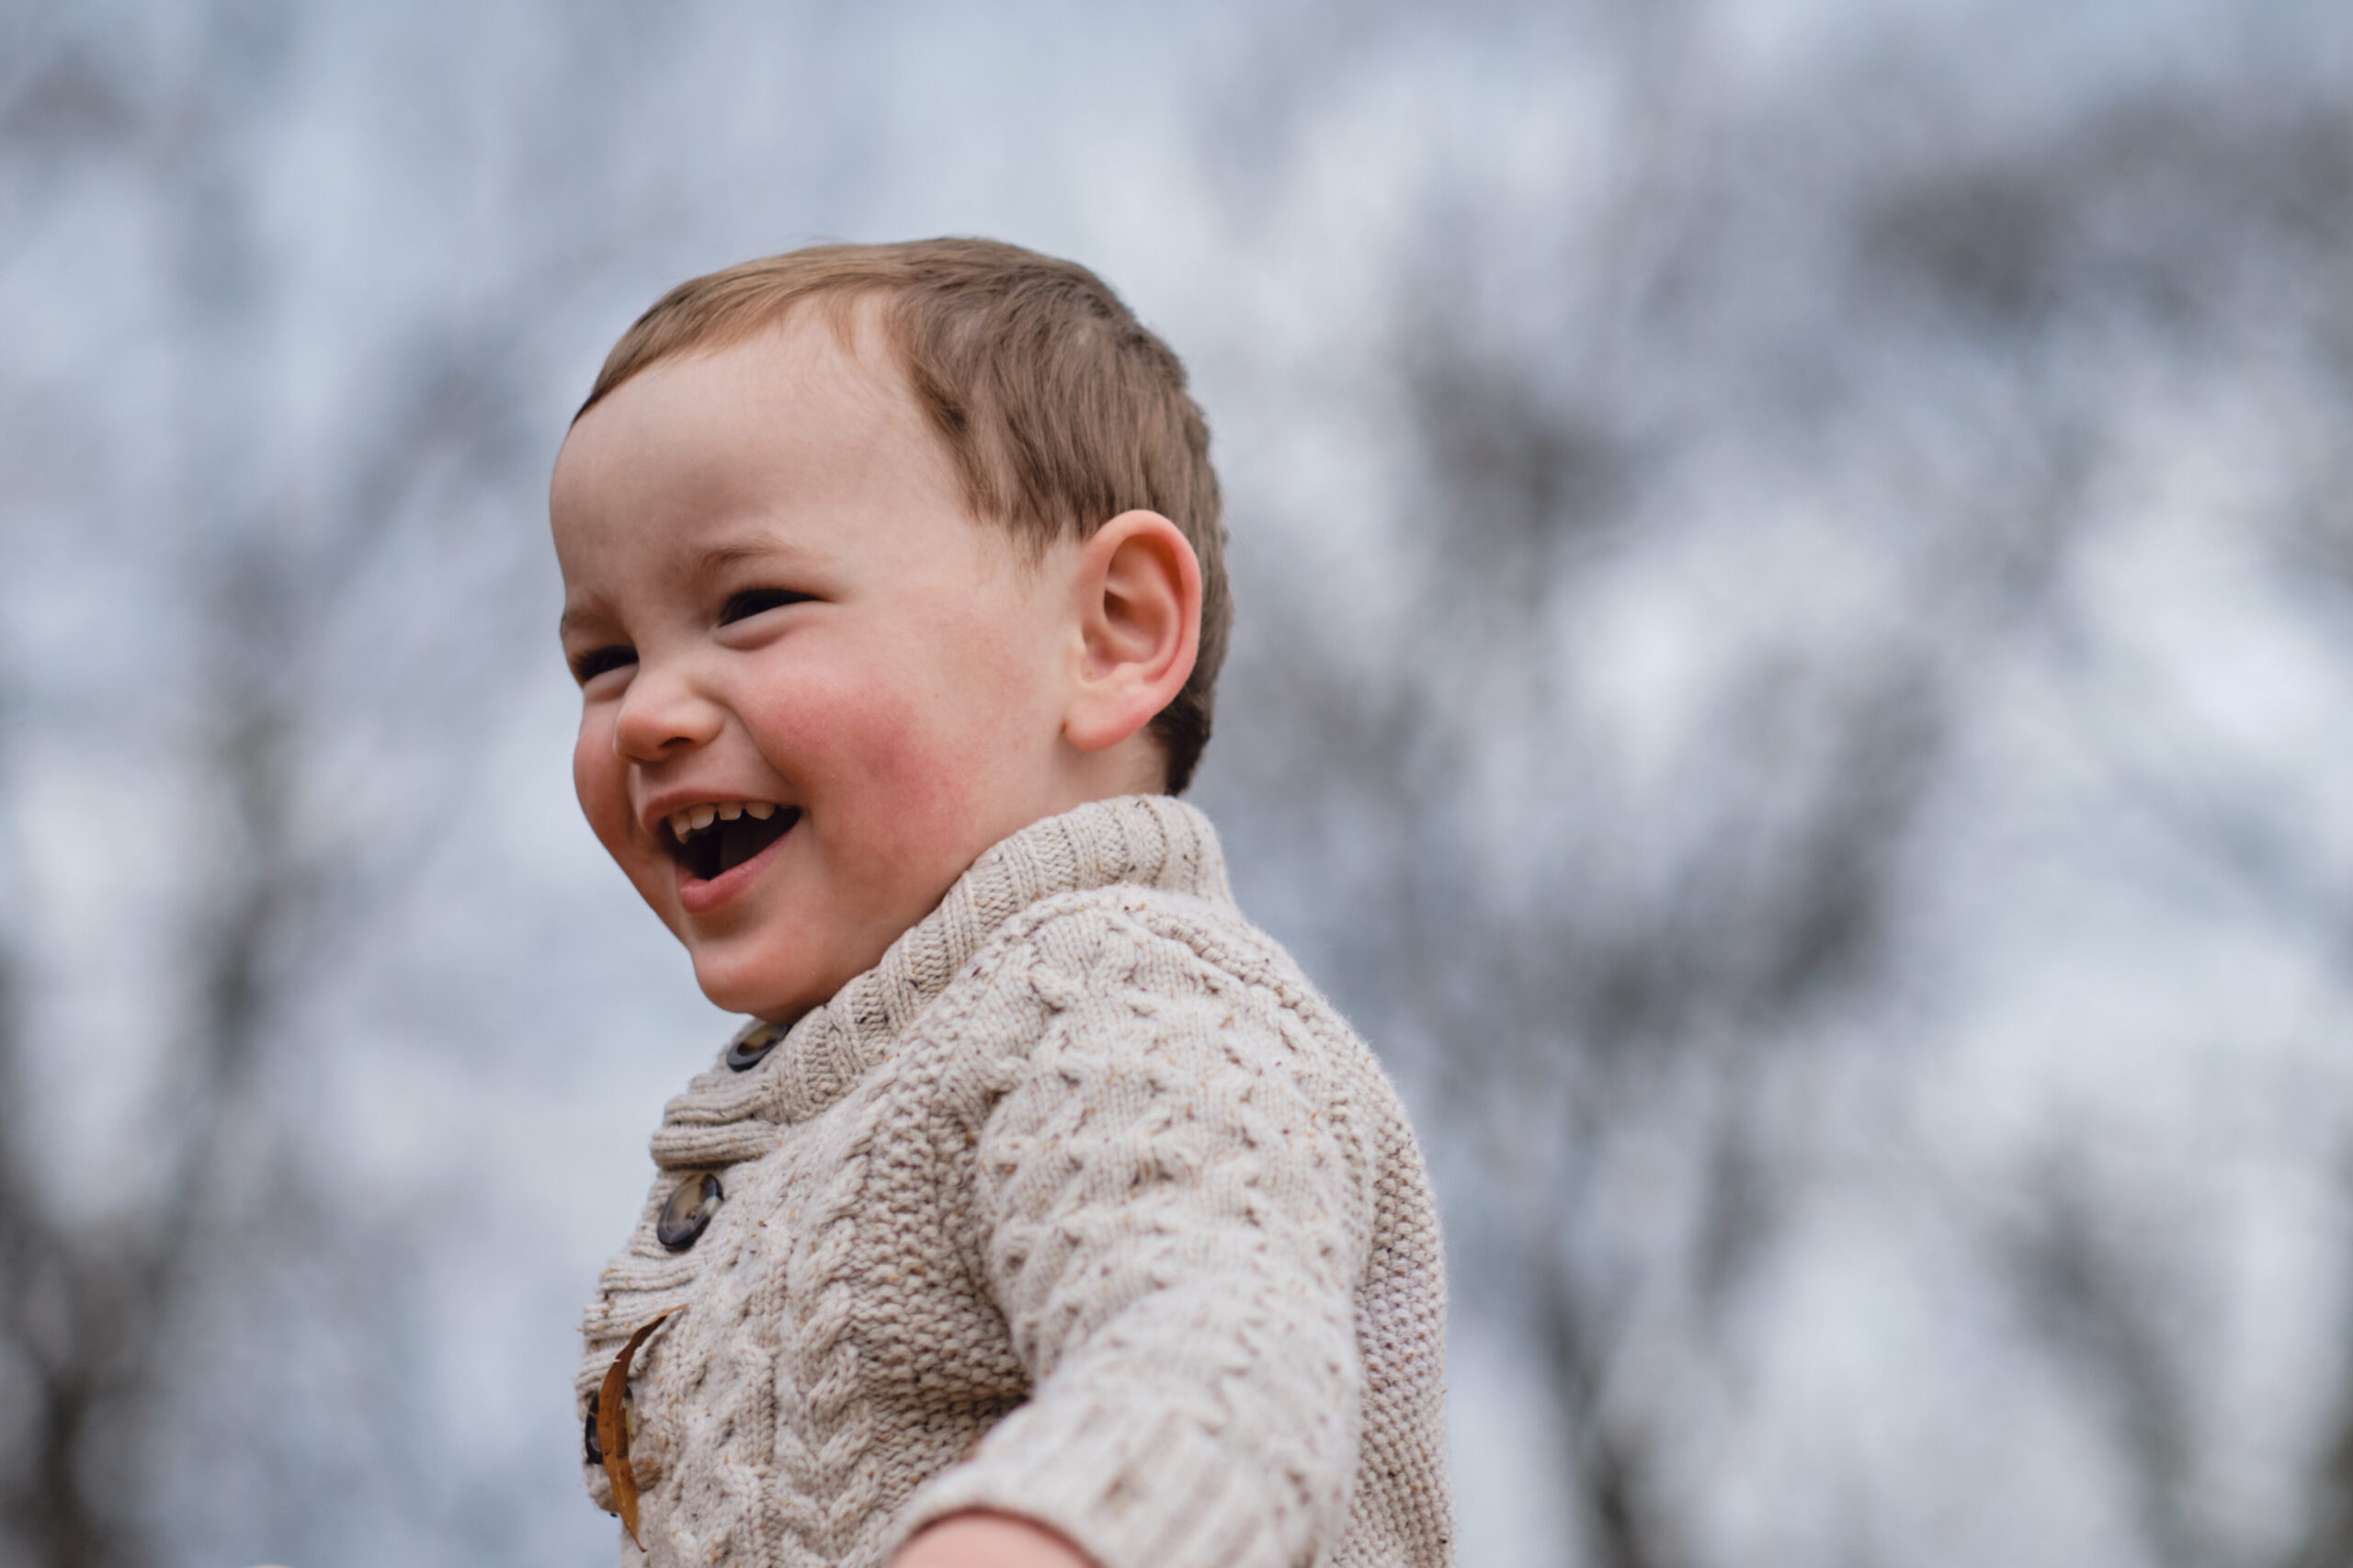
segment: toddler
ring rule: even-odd
[[[596,835],[688,951],[705,994],[750,1022],[665,1111],[649,1201],[588,1309],[578,1383],[588,1488],[625,1525],[622,1561],[750,1568],[1292,1568],[1452,1562],[1441,1390],[1443,1288],[1436,1212],[1410,1127],[1372,1056],[1276,944],[1236,912],[1211,824],[1177,799],[1203,750],[1228,621],[1218,488],[1180,364],[1089,271],[994,242],[809,248],[692,280],[663,298],[614,347],[555,464],[550,508],[565,591],[561,640],[583,696],[574,783]]]

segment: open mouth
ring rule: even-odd
[[[790,830],[801,816],[801,808],[759,801],[709,803],[676,812],[665,821],[659,835],[670,855],[696,880],[710,881],[757,856]]]

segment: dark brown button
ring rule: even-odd
[[[724,1058],[726,1065],[734,1072],[745,1072],[756,1066],[768,1054],[784,1032],[781,1027],[771,1023],[762,1023],[740,1035],[727,1049]]]
[[[657,1220],[657,1238],[666,1249],[680,1253],[691,1247],[707,1227],[723,1199],[722,1187],[716,1174],[705,1174],[682,1182],[664,1206]]]
[[[605,1458],[598,1435],[599,1391],[592,1391],[586,1403],[584,1436],[584,1448],[587,1464],[601,1467]],[[623,1415],[627,1429],[633,1435],[638,1425],[632,1390],[623,1394]]]

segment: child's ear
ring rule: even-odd
[[[1173,523],[1157,513],[1134,509],[1109,519],[1086,542],[1074,581],[1078,642],[1071,702],[1065,715],[1063,735],[1080,751],[1105,751],[1142,731],[1182,689],[1198,655],[1202,594],[1199,566],[1192,547]]]

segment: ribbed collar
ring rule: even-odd
[[[741,1074],[721,1066],[701,1075],[665,1113],[665,1132],[737,1123],[748,1118],[789,1124],[815,1115],[837,1099],[877,1064],[998,928],[1036,901],[1058,894],[1128,883],[1232,903],[1215,829],[1199,811],[1170,796],[1127,796],[1094,802],[1031,824],[989,849],[952,885],[937,908],[895,941],[874,968],[849,981],[833,999],[801,1017],[758,1065]]]

